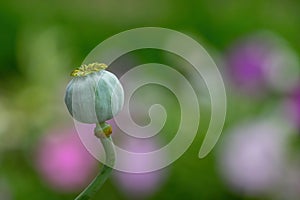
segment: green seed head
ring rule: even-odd
[[[114,117],[122,108],[124,100],[124,94],[122,86],[117,77],[112,73],[105,70],[108,67],[104,64],[94,63],[93,64],[83,65],[77,69],[72,72],[73,79],[71,80],[66,89],[65,103],[71,115],[77,120],[84,123],[101,123],[106,121]]]

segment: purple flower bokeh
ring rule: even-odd
[[[290,94],[286,99],[284,104],[285,104],[286,117],[295,127],[299,129],[300,127],[300,87],[298,86],[291,90]]]
[[[245,41],[234,46],[231,50],[228,57],[228,64],[230,68],[230,74],[237,86],[238,86],[247,90],[253,91],[260,87],[265,86],[264,79],[263,65],[270,53],[270,49],[269,45],[260,41],[250,40],[249,41]]]
[[[293,50],[290,49],[285,40],[269,32],[261,32],[239,40],[233,44],[230,48],[226,58],[226,62],[228,66],[229,77],[236,88],[245,93],[260,95],[268,90],[284,92],[294,87],[299,78],[299,64],[298,59]]]
[[[67,128],[69,129],[54,130],[50,131],[41,141],[37,149],[36,158],[36,163],[37,169],[40,174],[45,181],[49,184],[49,186],[59,191],[66,192],[73,192],[78,191],[84,188],[89,182],[92,178],[97,167],[97,163],[95,159],[90,155],[81,142],[74,128]]]
[[[143,199],[152,195],[157,192],[162,185],[166,179],[168,173],[166,168],[163,169],[146,173],[131,173],[114,170],[113,175],[113,181],[118,189],[119,189],[126,195],[131,198]],[[153,151],[158,149],[158,142],[153,138],[148,138],[142,139],[129,136],[124,133],[118,128],[113,120],[110,120],[109,124],[112,124],[113,128],[113,137],[115,137],[115,141],[123,146],[125,150],[136,153],[145,153]],[[153,160],[148,160],[146,157],[140,156],[138,158],[132,157],[120,158],[119,161],[133,169],[140,169],[144,166],[151,165],[151,162],[158,162]],[[164,158],[163,154],[160,159]]]
[[[115,171],[113,177],[116,184],[124,193],[133,198],[135,197],[138,198],[146,197],[154,193],[159,189],[166,177],[166,169],[145,173],[130,173]],[[142,139],[132,138],[126,142],[126,148],[132,152],[140,153],[143,152],[152,151],[151,149],[156,146],[155,141],[147,139]],[[135,161],[127,160],[123,160],[128,166],[128,162],[132,167],[143,165],[147,165],[154,161],[151,161],[141,157],[139,161],[133,160]]]

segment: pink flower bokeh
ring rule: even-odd
[[[44,138],[40,142],[37,149],[36,158],[36,163],[37,169],[41,176],[46,182],[51,187],[57,190],[64,192],[73,192],[78,191],[84,188],[91,180],[95,173],[97,166],[97,162],[88,152],[81,142],[74,128],[68,128],[66,129],[61,129],[53,130],[46,134]]]
[[[282,126],[273,122],[263,121],[258,120],[254,122],[249,122],[238,126],[232,130],[226,135],[224,143],[221,146],[219,157],[219,169],[225,181],[231,189],[232,188],[236,192],[250,195],[267,194],[273,191],[280,182],[285,162],[285,154],[284,150],[285,138],[287,134]]]

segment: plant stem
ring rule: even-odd
[[[112,143],[111,137],[106,135],[105,131],[104,131],[108,124],[104,123],[98,124],[100,123],[96,124],[95,132],[95,136],[99,138],[102,144],[106,154],[106,160],[105,164],[103,164],[98,174],[93,180],[87,187],[86,189],[79,194],[75,200],[87,200],[93,197],[96,193],[101,187],[111,174],[115,161],[115,154],[113,142]]]

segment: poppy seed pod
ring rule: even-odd
[[[66,89],[65,99],[65,103],[71,115],[78,121],[85,123],[101,123],[112,118],[121,110],[123,105],[124,99],[124,92],[122,87],[117,77],[113,74],[105,70],[107,67],[105,64],[93,63],[92,64],[84,65],[73,71],[71,74],[74,78],[71,80]]]

